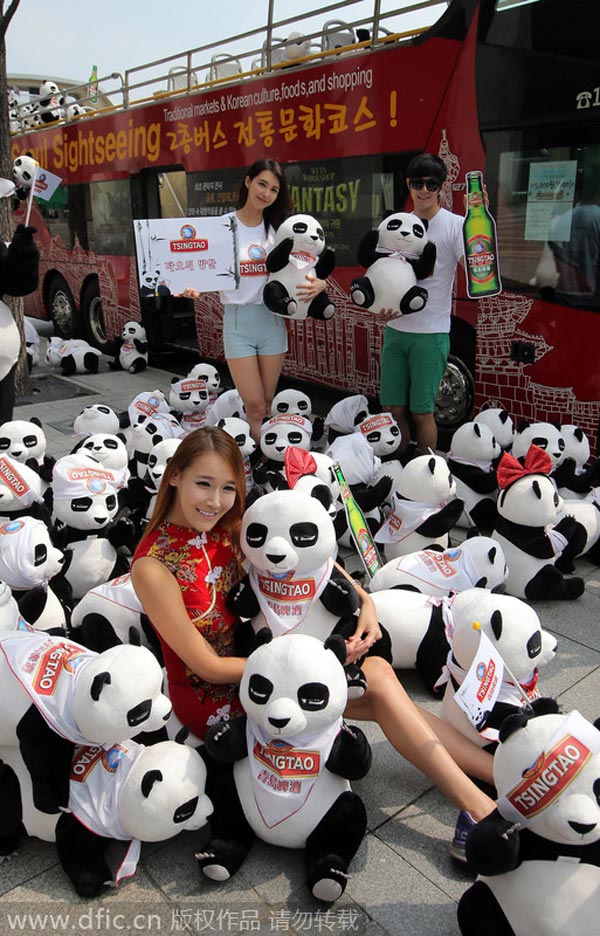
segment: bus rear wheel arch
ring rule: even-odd
[[[107,340],[98,280],[94,277],[87,282],[83,290],[81,306],[82,310],[84,335],[90,344],[102,350]]]
[[[73,295],[65,279],[59,275],[53,275],[47,287],[47,305],[48,315],[53,324],[55,335],[65,339],[80,337],[81,333],[81,321]]]

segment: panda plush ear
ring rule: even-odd
[[[141,789],[142,795],[147,799],[155,782],[160,782],[164,779],[161,771],[157,769],[153,769],[146,772],[143,777],[141,783]]]
[[[498,642],[501,638],[503,626],[502,615],[499,610],[495,610],[492,614],[490,621],[491,626],[495,637]]]
[[[468,539],[482,535],[480,531],[477,527],[473,527],[468,530],[466,537],[466,539]]]
[[[259,629],[254,636],[248,655],[249,655],[260,647],[271,642],[273,635],[271,629],[265,626]]]
[[[36,425],[40,428],[42,428],[42,424],[41,420],[37,417],[36,416],[32,416],[28,421]]]
[[[325,483],[315,485],[311,492],[311,496],[318,500],[327,511],[331,507],[333,500],[333,496],[331,491]]]
[[[98,701],[105,685],[111,685],[111,676],[109,672],[105,671],[98,674],[94,678],[90,690],[90,695],[94,701]]]
[[[435,473],[435,467],[436,465],[435,458],[433,457],[429,459],[428,463],[428,467],[432,475]]]
[[[342,665],[345,663],[347,652],[345,640],[338,634],[333,634],[328,637],[324,644],[325,648],[332,651]]]
[[[521,419],[518,424],[516,429],[517,433],[521,433],[531,425],[530,421],[526,419]]]
[[[537,480],[532,481],[532,489],[537,498],[541,500],[542,498],[542,493],[539,484]]]
[[[176,734],[173,740],[178,744],[184,744],[191,733],[191,730],[186,726],[182,726]]]
[[[504,719],[501,725],[499,733],[499,739],[502,744],[510,735],[520,728],[524,727],[530,719],[544,715],[554,714],[558,714],[560,710],[558,703],[555,699],[548,697],[542,697],[529,704],[527,708],[523,708],[519,713],[510,715]]]
[[[475,435],[477,435],[480,439],[481,437],[481,430],[479,424],[476,422],[473,423],[473,428]]]

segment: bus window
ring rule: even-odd
[[[187,173],[187,198],[189,217],[196,217],[218,216],[234,210],[237,206],[239,190],[244,167],[230,169],[216,169],[212,171],[194,172]]]
[[[93,249],[98,254],[129,255],[132,251],[132,217],[129,179],[90,183],[91,214],[94,240]]]
[[[64,187],[59,186],[54,193],[49,201],[45,201],[38,199],[36,203],[43,217],[52,236],[59,236],[66,245],[73,246],[70,241],[69,220],[69,208],[67,191]]]
[[[165,218],[187,217],[187,201],[186,174],[184,169],[158,173],[158,186],[160,210],[160,217]]]

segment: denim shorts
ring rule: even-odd
[[[262,304],[239,305],[231,304],[225,305],[223,324],[223,336],[225,359],[232,359],[260,355],[276,355],[285,353],[288,349],[287,325],[284,319],[272,313]]]

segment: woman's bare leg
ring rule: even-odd
[[[258,364],[265,397],[266,411],[266,415],[270,416],[272,402],[282,370],[286,355],[285,353],[270,355],[258,355]]]
[[[368,692],[360,699],[349,702],[345,714],[350,719],[376,721],[396,750],[430,778],[459,809],[468,811],[476,821],[491,813],[496,804],[474,784],[453,758],[430,723],[429,713],[425,713],[412,702],[399,682],[392,667],[379,657],[368,657],[362,664],[368,683]],[[442,723],[441,734],[465,769],[481,779],[492,781],[492,757],[454,730],[446,731],[450,727]],[[440,720],[433,717],[436,727]]]
[[[260,442],[260,428],[263,420],[267,413],[266,397],[261,374],[258,357],[255,355],[247,357],[228,359],[227,364],[234,383],[243,401],[252,436],[256,442]]]

